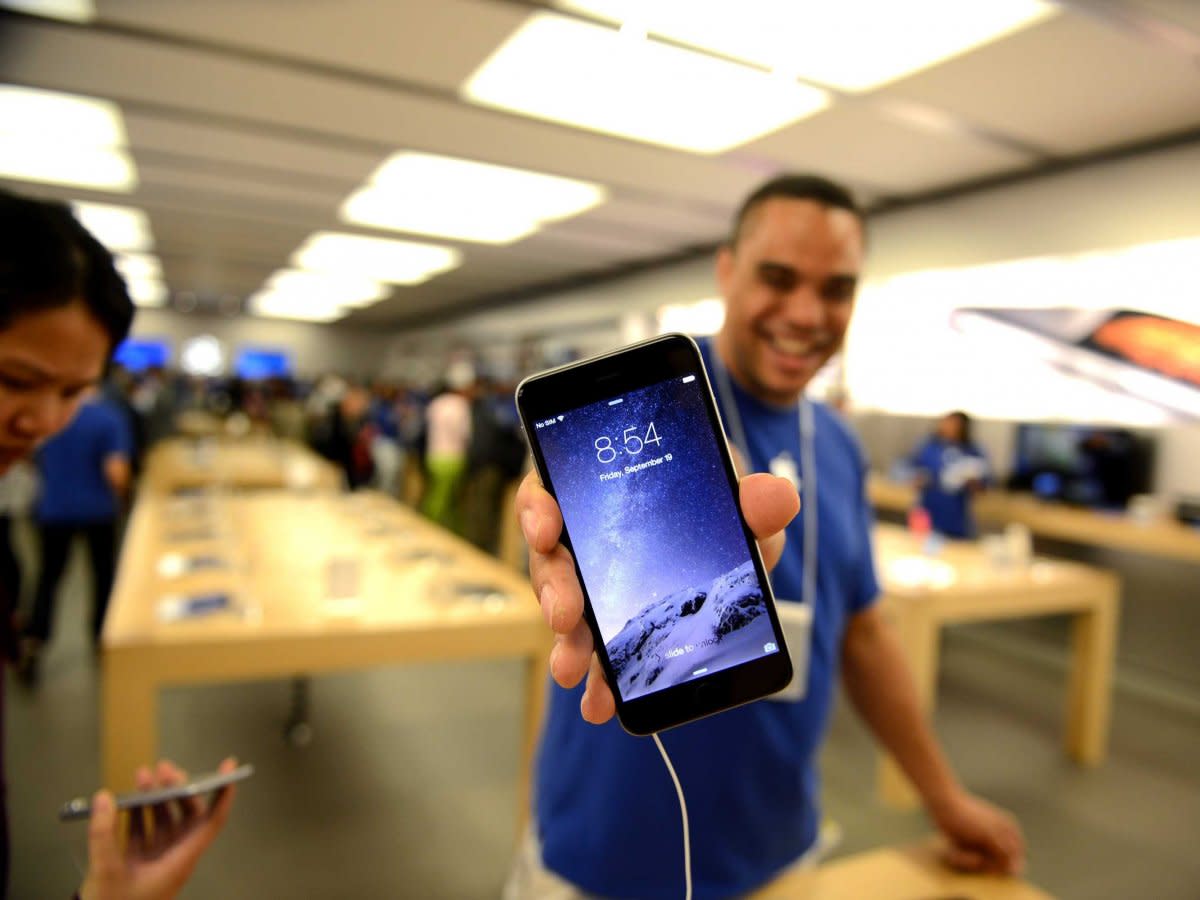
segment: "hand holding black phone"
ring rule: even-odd
[[[737,478],[698,347],[684,335],[668,335],[526,379],[517,389],[517,403],[543,486],[558,502],[564,525],[561,542],[571,553],[584,600],[584,614],[622,726],[633,734],[648,734],[766,696],[784,687],[793,675],[766,572],[753,535],[739,510]]]
[[[228,772],[215,772],[192,778],[182,784],[148,790],[131,792],[117,795],[115,799],[117,809],[124,810],[155,806],[173,801],[205,796],[219,791],[252,775],[255,768],[249,764],[244,764]],[[58,817],[63,822],[86,820],[91,816],[92,804],[90,797],[78,797],[67,802],[59,809]]]

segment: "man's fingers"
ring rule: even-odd
[[[561,514],[553,498],[541,485],[535,472],[530,472],[526,476],[518,490],[516,501],[517,516],[525,539],[531,550],[543,554],[550,553],[558,542],[562,527]]]
[[[978,872],[984,870],[987,865],[987,856],[981,851],[974,849],[952,844],[944,849],[942,854],[944,862],[952,868],[967,872]]]
[[[583,597],[570,553],[561,545],[556,545],[552,552],[545,554],[531,554],[530,566],[532,583],[537,594],[544,618],[551,629],[559,634],[569,633],[579,624],[583,611]]]
[[[589,665],[593,657],[593,639],[586,622],[580,620],[575,628],[566,634],[558,636],[550,656],[550,669],[552,677],[561,686],[568,689],[574,688],[588,672]]]
[[[108,790],[102,790],[95,794],[92,801],[92,811],[89,823],[89,867],[91,872],[101,880],[110,877],[119,870],[121,863],[120,851],[118,845],[116,824],[118,816],[114,797]]]
[[[1006,826],[996,840],[998,856],[1002,867],[1007,874],[1019,874],[1024,871],[1025,859],[1025,850],[1024,839],[1016,820],[1006,816]]]
[[[800,499],[794,486],[786,479],[763,473],[757,473],[744,477],[739,484],[741,507],[747,522],[756,537],[761,539],[781,531],[793,519],[800,509]]]
[[[758,539],[765,565],[769,569],[773,568],[782,554],[785,542],[783,530],[800,509],[800,499],[793,485],[785,479],[763,473],[756,473],[743,478],[739,483],[740,503],[748,525]]]
[[[138,806],[130,808],[127,813],[129,824],[128,849],[135,855],[140,856],[148,852],[149,848],[144,812],[146,808]]]
[[[615,713],[615,701],[611,690],[604,676],[603,670],[597,657],[592,654],[587,685],[581,700],[581,715],[587,721],[593,724],[603,724],[611,719]]]
[[[209,816],[212,827],[211,835],[214,836],[222,828],[230,813],[236,792],[236,786],[230,785],[219,790],[214,798]],[[226,773],[233,771],[237,766],[237,760],[233,757],[227,757],[218,768],[219,773]]]

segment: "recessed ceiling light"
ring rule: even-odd
[[[153,249],[153,240],[148,218],[142,210],[132,207],[79,201],[71,204],[75,218],[101,243],[111,251],[145,251]]]
[[[225,350],[221,342],[213,335],[201,334],[184,341],[181,347],[179,360],[182,371],[186,374],[198,376],[214,376],[222,374],[225,366]]]
[[[93,21],[97,16],[93,0],[0,0],[0,7],[44,17],[85,23]]]
[[[386,286],[372,279],[359,276],[312,272],[288,269],[276,272],[267,280],[266,287],[281,296],[293,297],[300,301],[335,306],[352,306],[371,303],[387,295],[388,291]]]
[[[1056,5],[1042,0],[990,0],[981,3],[958,0],[847,0],[818,4],[781,0],[664,0],[630,3],[625,0],[560,0],[557,5],[619,24],[634,20],[650,34],[779,71],[795,77],[847,91],[865,91],[933,65],[1056,14]]]
[[[415,285],[458,266],[462,255],[458,250],[444,246],[331,232],[319,232],[310,236],[291,257],[292,265],[312,272],[349,273],[392,284]]]
[[[310,298],[306,299],[281,293],[272,289],[266,289],[251,296],[247,302],[247,309],[251,314],[263,317],[289,319],[314,322],[329,322],[342,318],[345,314],[345,309],[339,305]]]
[[[67,185],[119,192],[130,192],[137,187],[136,169],[127,152],[121,149],[54,146],[34,142],[0,133],[0,176],[21,181]]]
[[[371,177],[367,186],[351,196],[341,208],[343,220],[375,227],[485,243],[510,243],[537,231],[543,224],[577,215],[602,203],[607,197],[606,189],[593,183],[514,168],[437,155],[406,151],[397,153],[384,162]]]
[[[753,67],[653,40],[632,39],[612,28],[536,12],[469,78],[461,93],[472,102],[563,124],[679,149],[703,153],[720,153],[811,115],[828,105],[827,93]]]
[[[166,304],[168,296],[168,291],[166,286],[161,280],[153,278],[132,278],[126,280],[127,290],[135,305],[142,307],[160,307]]]
[[[146,253],[130,253],[118,253],[115,258],[116,267],[118,271],[126,281],[144,279],[156,279],[161,280],[163,276],[161,265],[157,257]]]
[[[0,85],[0,175],[19,180],[63,184],[126,192],[133,190],[137,184],[136,168],[126,149],[125,129],[119,108],[111,101],[12,85]]]
[[[64,140],[91,147],[118,147],[126,145],[126,134],[119,106],[111,101],[73,94],[8,84],[0,86],[0,133],[6,137],[35,136],[39,141],[50,142]]]

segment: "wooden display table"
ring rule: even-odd
[[[146,492],[133,511],[102,639],[102,769],[105,783],[116,790],[130,787],[135,767],[158,757],[158,695],[166,686],[274,678],[402,663],[516,657],[528,660],[527,722],[521,779],[526,779],[545,696],[545,662],[552,639],[524,577],[384,496],[376,494],[217,493],[177,498]],[[229,593],[234,608],[178,622],[161,620],[163,596]],[[185,558],[200,569],[176,574]],[[456,593],[454,585],[472,586],[474,593]]]
[[[141,482],[142,488],[161,493],[210,487],[219,487],[237,490],[294,489],[339,490],[343,483],[342,475],[336,467],[303,445],[271,438],[249,437],[242,439],[225,438],[169,439],[157,443],[148,454]]]
[[[808,870],[789,873],[752,895],[750,900],[967,900],[1054,900],[1050,895],[1018,878],[957,873],[943,866],[931,844],[905,848],[884,848],[837,859]]]
[[[1073,562],[1036,558],[1027,566],[999,566],[991,562],[976,542],[947,542],[935,557],[926,556],[908,532],[899,526],[877,525],[875,532],[875,555],[882,592],[882,611],[893,621],[910,664],[921,704],[931,713],[935,704],[940,629],[952,624],[1066,613],[1073,615],[1072,645],[1066,704],[1065,750],[1072,759],[1088,767],[1100,764],[1106,757],[1119,603],[1119,581],[1111,572]],[[918,799],[899,769],[887,758],[881,762],[880,789],[884,801],[897,806],[913,806]]]
[[[973,499],[973,511],[979,521],[999,524],[1018,523],[1025,525],[1034,535],[1086,545],[1104,547],[1200,564],[1200,531],[1164,517],[1142,523],[1125,514],[1101,512],[1042,501],[1030,495],[990,489]],[[917,492],[911,485],[891,481],[875,472],[868,478],[868,495],[873,507],[903,512],[915,505]]]

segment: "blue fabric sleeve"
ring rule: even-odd
[[[866,548],[858,568],[860,573],[856,588],[850,600],[850,613],[856,614],[877,603],[880,589],[875,566],[873,539],[874,514],[868,498],[866,484],[868,464],[857,441],[853,442],[858,457],[859,469],[858,492],[858,520],[862,535],[862,546]]]
[[[132,431],[126,419],[106,401],[102,405],[105,415],[105,427],[101,445],[105,459],[113,455],[120,455],[128,459],[132,458],[134,447],[134,441]]]

